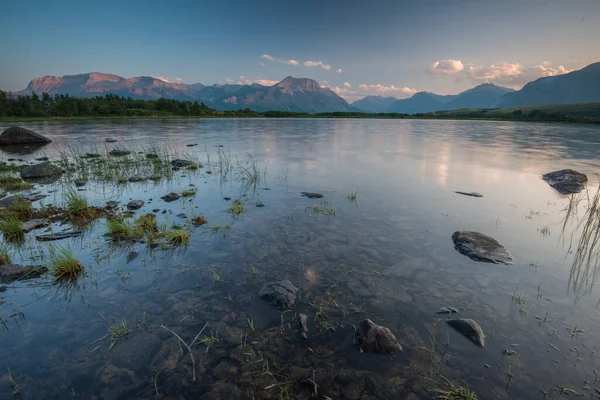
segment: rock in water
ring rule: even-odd
[[[477,192],[469,192],[455,191],[455,193],[468,196],[475,197],[483,197],[483,195]]]
[[[171,163],[174,167],[181,168],[190,166],[194,163],[191,161],[179,159],[174,159],[176,160],[172,160]]]
[[[39,179],[56,178],[61,177],[63,173],[62,169],[54,165],[49,162],[43,162],[38,164],[25,166],[21,173],[21,178],[32,180]]]
[[[308,339],[307,335],[308,329],[308,318],[307,314],[299,313],[297,319],[297,323],[301,330],[301,335],[304,339]]]
[[[501,244],[494,239],[479,232],[467,231],[458,231],[453,233],[452,238],[455,249],[464,255],[476,261],[495,263],[514,264],[514,258]]]
[[[127,204],[127,208],[130,210],[136,210],[140,208],[144,205],[144,201],[142,200],[132,200]]]
[[[312,192],[301,192],[301,196],[307,197],[312,199],[319,198],[323,198],[324,196],[323,194]]]
[[[133,176],[129,178],[128,181],[133,183],[138,182],[142,182],[146,180],[146,178],[142,176]]]
[[[458,314],[459,311],[456,308],[452,307],[444,307],[435,312],[438,314]]]
[[[0,282],[5,283],[10,283],[15,281],[19,281],[36,278],[47,272],[48,268],[41,266],[22,266],[15,264],[7,264],[5,265],[0,265]]]
[[[50,223],[49,219],[41,218],[43,219],[34,219],[27,221],[22,224],[23,231],[27,233],[31,231],[37,229],[44,227],[46,227],[51,224]]]
[[[134,251],[131,251],[131,252],[127,254],[126,259],[126,263],[128,264],[139,256],[139,253]]]
[[[455,319],[446,321],[452,328],[464,336],[472,342],[478,346],[482,348],[484,347],[484,340],[485,336],[481,328],[477,322],[471,319]]]
[[[358,322],[354,336],[354,342],[363,352],[386,353],[393,353],[402,349],[400,345],[395,337],[388,328],[376,324],[369,319],[366,319]]]
[[[35,132],[25,128],[14,126],[5,130],[0,136],[0,145],[9,145],[28,144],[37,143],[46,144],[51,142],[51,140]]]
[[[296,299],[296,295],[299,290],[288,280],[281,280],[283,281],[265,283],[258,293],[260,297],[267,300],[272,303],[280,306],[284,308],[288,308],[294,304]]]
[[[65,239],[70,238],[77,237],[83,234],[83,230],[74,230],[70,231],[66,231],[55,233],[40,235],[36,236],[36,240],[44,242],[49,241],[53,241]]]
[[[583,190],[588,180],[586,175],[570,169],[563,169],[542,175],[543,180],[553,187],[562,194],[566,194],[577,193]]]
[[[172,202],[178,200],[180,197],[180,195],[176,193],[172,192],[160,198],[166,202]]]

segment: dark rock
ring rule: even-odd
[[[459,311],[456,308],[452,307],[444,307],[435,312],[438,314],[458,314]]]
[[[259,296],[264,299],[272,303],[280,306],[284,308],[288,308],[294,304],[296,299],[296,295],[299,290],[288,280],[281,280],[283,281],[265,283],[259,291]]]
[[[358,322],[354,336],[354,342],[363,352],[386,353],[393,353],[402,349],[396,338],[388,328],[376,324],[369,319],[366,319]]]
[[[133,176],[128,179],[129,182],[142,182],[146,180],[146,178],[141,176]]]
[[[172,202],[177,200],[180,199],[180,195],[176,193],[172,192],[160,198],[166,202]]]
[[[543,180],[553,187],[562,194],[566,194],[577,193],[584,189],[588,180],[586,175],[570,169],[563,169],[542,175]]]
[[[25,128],[14,126],[6,129],[0,136],[0,145],[15,145],[22,144],[41,143],[46,144],[51,142],[51,140],[35,132]]]
[[[23,200],[31,203],[45,198],[49,196],[46,195],[37,193],[36,194],[22,195],[21,198]]]
[[[171,165],[175,167],[180,168],[191,166],[193,163],[192,161],[184,160],[181,159],[171,160]]]
[[[8,289],[7,288],[6,286],[0,286],[0,293],[4,292]]]
[[[139,256],[139,253],[134,251],[132,251],[128,253],[126,257],[126,261],[127,265],[129,263]]]
[[[45,156],[43,157],[36,158],[33,160],[40,161],[48,161],[49,159],[49,158]]]
[[[446,321],[452,328],[464,336],[476,345],[483,348],[485,336],[481,328],[477,322],[471,319],[455,319]]]
[[[75,180],[74,183],[76,187],[80,187],[84,186],[87,182],[88,181],[82,180]]]
[[[270,188],[266,187],[265,187],[261,189],[267,191],[272,190]]]
[[[101,156],[101,154],[95,153],[86,153],[84,157],[85,158],[100,158]]]
[[[301,196],[307,197],[313,199],[319,198],[323,198],[324,196],[323,194],[311,192],[301,192]]]
[[[26,233],[36,229],[49,226],[50,222],[48,219],[43,218],[41,219],[35,219],[27,221],[22,224],[23,229]]]
[[[166,214],[167,212],[167,210],[163,210],[162,213],[162,214]]]
[[[135,211],[129,210],[124,212],[123,211],[123,215],[126,217],[132,217],[136,214]]]
[[[212,174],[212,171],[208,170],[205,172],[208,174]]]
[[[223,145],[219,145],[221,144],[214,146],[216,147],[221,147],[221,148],[225,146]]]
[[[6,264],[4,265],[0,265],[0,282],[5,283],[10,283],[16,281],[21,281],[36,278],[47,272],[48,268],[41,266],[22,266],[15,264]]]
[[[132,153],[130,152],[132,151],[120,149],[114,149],[108,152],[110,153],[107,153],[111,156],[126,156]]]
[[[80,236],[84,232],[80,230],[73,230],[71,231],[66,231],[55,233],[41,235],[35,236],[36,240],[44,242],[47,241],[52,241],[59,240],[76,237]]]
[[[475,197],[483,197],[483,195],[477,192],[469,192],[455,191],[455,193],[468,196]]]
[[[153,209],[152,212],[156,213],[160,212],[160,209]]]
[[[197,145],[195,144],[187,144],[186,146],[189,147],[193,147]]]
[[[8,158],[7,161],[9,162],[13,162],[18,160],[14,158],[13,158]]]
[[[153,153],[148,153],[147,155],[146,153],[146,158],[149,159],[157,159],[160,157],[157,154]]]
[[[223,199],[227,201],[231,200],[231,198],[229,197],[224,197]]]
[[[452,238],[455,249],[464,255],[476,261],[495,263],[514,264],[514,258],[501,244],[494,239],[479,232],[467,231],[458,231],[453,233]]]
[[[108,143],[113,143],[117,142],[117,139],[116,139],[109,137],[105,139],[105,142]]]
[[[187,215],[184,213],[180,213],[176,215],[178,218],[185,219],[187,218]]]
[[[18,202],[21,198],[20,196],[6,196],[8,197],[1,198],[0,201],[0,207],[9,207]]]
[[[106,203],[106,207],[110,209],[113,209],[117,207],[121,203],[118,201],[116,201],[112,200],[114,201],[109,201]]]
[[[139,209],[144,205],[144,201],[142,200],[132,200],[127,204],[127,208],[130,210],[135,210]]]
[[[260,201],[256,203],[256,207],[263,207],[265,206],[263,202]]]
[[[60,177],[63,173],[62,169],[46,161],[39,164],[25,166],[21,173],[21,178],[31,180],[35,179],[39,179],[56,178]]]

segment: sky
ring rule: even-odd
[[[110,73],[125,77],[153,76],[173,82],[196,83],[260,83],[270,85],[288,76],[312,78],[350,101],[369,95],[378,95],[405,98],[423,90],[443,94],[455,94],[479,84],[489,82],[518,89],[527,82],[541,77],[564,73],[600,60],[600,0],[463,0],[379,1],[329,0],[177,1],[1,0],[0,5],[0,23],[5,33],[0,44],[0,90],[22,90],[33,77],[49,75],[59,76],[90,72]]]

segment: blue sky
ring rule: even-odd
[[[484,0],[404,1],[259,1],[174,1],[2,0],[0,4],[0,22],[5,33],[0,45],[0,89],[21,90],[35,76],[73,74],[96,71],[116,74],[125,77],[150,75],[187,83],[244,82],[269,83],[289,76],[313,78],[351,100],[371,94],[404,98],[421,89],[442,94],[458,93],[485,81],[517,88],[530,80],[572,70],[600,60],[600,0],[488,1]]]

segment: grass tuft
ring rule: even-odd
[[[51,272],[52,276],[54,276],[55,280],[61,282],[74,282],[85,273],[85,268],[74,255],[65,249],[61,249],[58,253],[51,254],[50,258]]]
[[[0,220],[0,231],[3,235],[4,239],[8,242],[20,242],[24,240],[25,234],[21,222],[17,219],[13,217],[8,219]]]
[[[446,383],[446,389],[433,389],[438,395],[434,398],[438,399],[449,400],[477,400],[476,394],[472,391],[468,385],[462,386],[457,384],[442,376]]]
[[[185,198],[186,197],[192,197],[196,195],[197,191],[196,189],[187,189],[189,190],[184,190],[181,194],[181,196]]]
[[[0,248],[0,265],[4,265],[12,263],[11,262],[11,260],[10,255],[9,255],[7,250],[3,248]]]
[[[198,215],[200,216],[196,216],[192,217],[191,222],[193,226],[197,227],[203,225],[207,223],[207,221],[203,215]]]
[[[34,185],[24,182],[20,178],[16,177],[8,176],[0,176],[0,189],[7,191],[17,191],[28,190],[34,187]]]
[[[63,219],[77,225],[85,225],[105,214],[105,210],[97,207],[89,206],[85,197],[74,191],[70,191],[65,194],[65,212],[63,216]]]
[[[184,245],[188,245],[190,240],[188,233],[182,230],[175,230],[171,231],[168,231],[163,234],[166,238],[172,245],[177,246]]]
[[[232,205],[227,211],[233,215],[238,215],[242,214],[245,210],[245,208],[243,202],[239,200],[234,200],[233,204]]]

